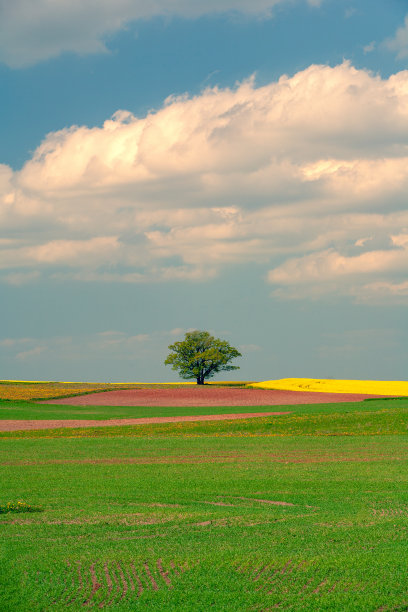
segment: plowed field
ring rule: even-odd
[[[347,402],[360,401],[367,398],[382,397],[377,395],[358,394],[307,392],[296,391],[206,387],[197,386],[197,387],[153,389],[131,389],[110,391],[54,400],[50,400],[43,403],[83,406],[101,405],[106,406],[166,406],[170,407],[191,406],[197,407],[202,406],[268,406],[306,404]]]

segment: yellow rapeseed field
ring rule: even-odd
[[[75,383],[70,384],[68,383],[24,382],[10,381],[0,382],[0,399],[15,400],[20,400],[43,399],[62,397],[84,393],[98,391],[102,389],[107,389],[112,388],[108,385],[98,385]]]
[[[408,396],[408,381],[387,381],[365,380],[340,380],[322,379],[300,378],[284,378],[286,379],[271,380],[255,383],[248,386],[254,388],[286,390],[316,392],[337,393],[354,393],[382,395]]]

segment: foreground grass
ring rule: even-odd
[[[88,606],[127,610],[259,610],[277,609],[288,610],[403,610],[408,606],[407,567],[408,490],[406,486],[408,450],[408,400],[375,401],[356,404],[297,406],[294,415],[229,422],[195,423],[131,427],[6,433],[0,441],[0,504],[19,500],[43,509],[40,514],[0,514],[3,553],[0,570],[0,610],[81,610]]]

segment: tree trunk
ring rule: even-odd
[[[204,376],[200,375],[197,378],[197,384],[200,385],[204,385]]]

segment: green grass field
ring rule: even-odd
[[[114,418],[137,418],[193,415],[242,413],[251,412],[268,412],[275,411],[274,407],[264,406],[249,406],[239,407],[233,406],[221,407],[217,406],[209,407],[151,407],[129,406],[79,406],[42,404],[25,401],[16,402],[5,400],[0,400],[0,421],[6,419],[57,419],[102,420]],[[282,411],[283,407],[277,410]],[[286,409],[291,410],[291,407]]]
[[[408,399],[290,407],[292,415],[235,421],[180,423],[85,429],[69,429],[0,433],[0,507],[20,500],[43,512],[1,512],[0,610],[81,610],[88,607],[119,610],[186,611],[280,610],[399,611],[408,609],[408,469]],[[94,407],[82,408],[8,401],[0,404],[1,418],[82,418],[92,418],[154,416],[232,412],[240,409]]]

